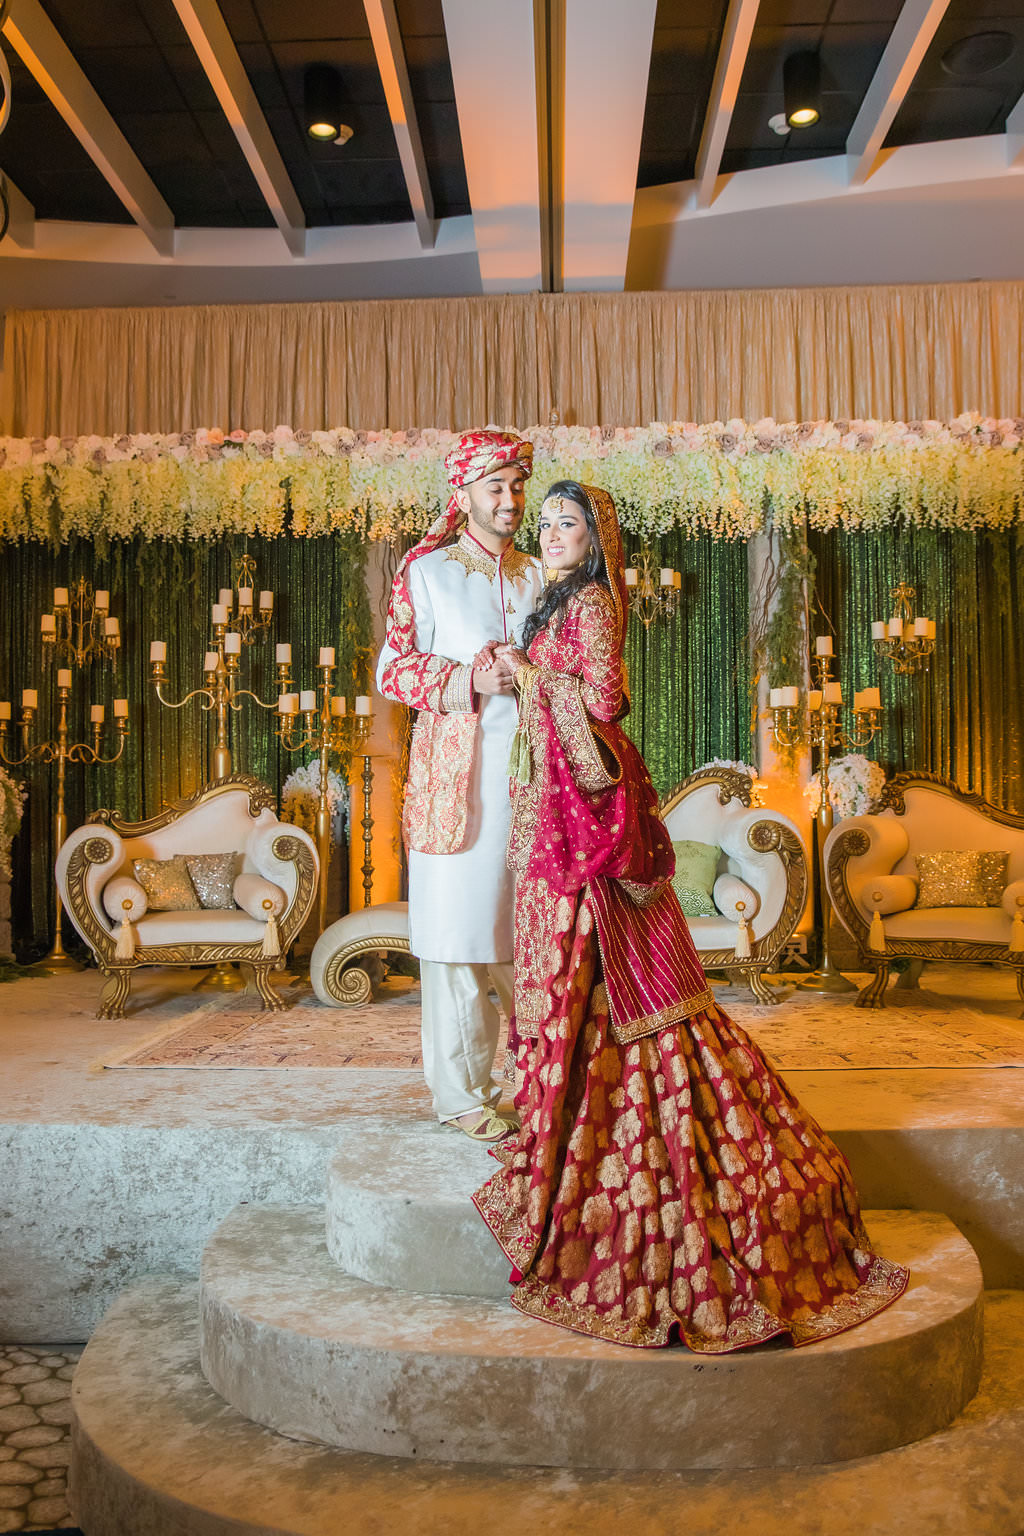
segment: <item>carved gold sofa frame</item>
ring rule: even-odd
[[[311,910],[316,895],[318,864],[315,844],[305,831],[276,819],[275,798],[267,787],[251,776],[236,774],[211,783],[144,822],[126,822],[117,811],[98,810],[65,841],[57,861],[57,886],[68,914],[108,981],[101,995],[98,1017],[123,1017],[133,974],[144,965],[194,966],[233,962],[249,967],[264,1008],[279,1009],[285,1006],[269,982],[270,971],[283,968],[288,950]],[[277,918],[278,954],[264,954],[265,921],[239,910],[144,914],[135,925],[138,941],[129,959],[118,955],[114,924],[103,904],[103,887],[112,879],[130,874],[132,858],[167,858],[178,852],[237,852],[243,854],[244,867],[284,894],[285,902]],[[148,918],[164,919],[163,929],[176,933],[173,942],[147,942],[147,928],[158,933],[161,926]]]
[[[673,841],[692,840],[722,847],[718,876],[731,875],[753,891],[755,910],[747,913],[750,924],[750,956],[737,958],[738,914],[734,907],[716,916],[687,919],[704,969],[724,969],[745,979],[759,1002],[773,1004],[782,1000],[766,985],[764,974],[772,970],[803,915],[807,892],[807,862],[798,829],[786,816],[766,806],[753,806],[753,782],[745,775],[724,767],[712,766],[693,773],[667,796],[660,809]]]
[[[987,963],[1014,968],[1019,996],[1024,1000],[1024,953],[1011,950],[1013,911],[1024,908],[1024,817],[995,806],[938,775],[922,772],[897,775],[885,785],[878,814],[848,818],[831,831],[824,852],[827,881],[836,913],[856,944],[873,978],[857,997],[858,1006],[882,1008],[893,960],[909,959],[917,972],[926,960],[966,963]],[[981,908],[891,906],[881,909],[893,876],[917,877],[915,854],[955,849],[1007,849],[1007,889],[1002,906]],[[871,918],[876,907],[882,921],[884,951],[872,949]]]

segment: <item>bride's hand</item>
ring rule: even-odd
[[[511,675],[514,675],[517,669],[528,662],[526,654],[516,646],[509,644],[497,647],[495,651],[496,658],[503,663]]]

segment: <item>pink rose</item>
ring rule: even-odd
[[[228,435],[230,441],[237,443],[245,443],[247,440],[247,433],[241,429],[233,429]]]

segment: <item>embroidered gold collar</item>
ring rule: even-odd
[[[449,547],[446,559],[458,562],[469,573],[478,572],[486,576],[489,581],[493,581],[498,571],[499,560],[468,534],[463,531],[456,543]],[[527,577],[533,566],[532,557],[512,545],[506,549],[500,563],[503,577],[510,581],[517,581]]]

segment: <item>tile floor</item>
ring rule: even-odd
[[[83,1345],[0,1345],[0,1533],[75,1528],[67,1503],[67,1469],[70,1455],[71,1379]]]

